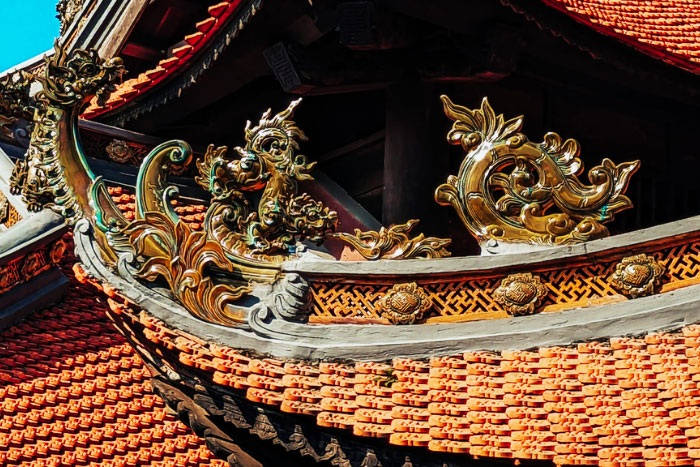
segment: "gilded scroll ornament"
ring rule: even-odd
[[[583,170],[578,142],[572,139],[563,140],[555,133],[547,133],[542,143],[531,143],[521,131],[523,120],[521,116],[507,121],[500,115],[496,115],[485,97],[480,108],[472,110],[455,104],[446,96],[442,96],[445,114],[454,122],[447,136],[448,143],[461,146],[466,153],[457,176],[451,175],[446,182],[437,188],[435,198],[439,204],[453,206],[469,231],[483,244],[487,242],[524,243],[539,245],[573,244],[607,236],[609,232],[602,224],[613,219],[616,213],[632,206],[631,200],[624,195],[631,175],[639,168],[639,161],[616,164],[607,159],[589,171],[588,177],[593,185],[584,185],[577,177]]]
[[[510,314],[514,316],[533,314],[540,305],[542,300],[547,294],[547,287],[543,284],[538,276],[534,276],[530,273],[519,273],[517,274],[512,274],[503,279],[500,285],[494,292],[493,299],[502,306]]]
[[[408,234],[419,221],[415,218],[404,224],[393,225],[388,228],[381,227],[379,231],[369,231],[363,232],[359,229],[355,229],[354,234],[343,232],[335,233],[331,236],[347,243],[367,260],[390,259],[436,258],[448,257],[450,253],[446,248],[452,240],[433,237],[426,237],[422,234],[412,238]]]
[[[631,298],[635,298],[655,294],[666,269],[660,264],[656,260],[653,256],[649,256],[645,254],[636,255],[624,258],[615,266],[615,270],[609,278],[610,284],[618,291],[624,295]]]
[[[95,95],[99,103],[104,103],[114,89],[114,83],[123,71],[121,59],[116,58],[105,61],[100,58],[94,50],[77,50],[68,56],[66,50],[57,45],[54,55],[46,58],[46,66],[43,77],[37,77],[43,88],[35,97],[36,107],[30,145],[24,159],[17,162],[10,181],[13,194],[21,193],[29,211],[37,211],[45,207],[50,207],[65,216],[71,224],[83,215],[83,206],[88,204],[86,199],[79,203],[75,196],[75,190],[84,191],[86,186],[71,186],[67,180],[66,172],[78,172],[77,164],[61,163],[60,159],[69,160],[80,160],[73,138],[73,128],[76,124],[77,113]],[[87,185],[91,180],[83,180],[78,183]],[[73,185],[79,181],[74,178]]]
[[[377,302],[377,308],[384,317],[394,324],[413,324],[422,318],[424,313],[430,309],[433,305],[432,301],[424,289],[414,282],[410,283],[395,284],[387,293],[384,297]]]

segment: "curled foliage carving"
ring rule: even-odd
[[[137,275],[148,280],[154,280],[160,276],[166,280],[174,296],[194,315],[207,321],[229,325],[244,322],[246,317],[231,304],[250,292],[246,282],[232,280],[231,283],[216,283],[210,275],[216,270],[237,273],[236,267],[226,258],[220,245],[206,236],[205,232],[192,231],[186,223],[180,221],[174,222],[170,216],[159,212],[147,212],[144,217],[129,224],[124,230],[124,234],[128,235],[137,253],[145,259]]]
[[[368,260],[389,259],[436,258],[448,257],[450,253],[446,248],[452,240],[433,237],[426,237],[422,234],[412,238],[408,234],[419,221],[415,218],[403,224],[393,225],[388,228],[381,227],[379,231],[367,231],[363,232],[359,229],[355,229],[354,234],[343,232],[335,233],[331,236],[347,243],[364,258]]]

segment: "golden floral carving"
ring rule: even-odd
[[[637,255],[624,258],[615,266],[615,270],[609,278],[610,284],[623,295],[634,298],[655,294],[665,270],[666,269],[656,261],[655,257],[644,254]]]
[[[335,233],[331,236],[347,243],[366,259],[370,260],[387,259],[438,258],[447,257],[451,253],[445,248],[451,243],[451,239],[444,239],[433,237],[426,237],[422,234],[412,238],[408,235],[411,230],[419,221],[415,218],[404,224],[393,225],[388,228],[381,227],[379,231],[369,231],[363,232],[359,229],[355,229],[354,234],[343,232]]]
[[[510,314],[516,316],[530,314],[534,313],[547,293],[547,287],[543,284],[538,276],[534,276],[530,273],[519,273],[512,274],[503,279],[500,286],[495,290],[493,298],[498,303]]]
[[[466,153],[457,176],[450,175],[446,183],[437,188],[435,198],[439,204],[453,206],[467,228],[480,242],[527,243],[539,245],[571,244],[608,236],[609,232],[602,224],[613,219],[617,212],[632,207],[631,201],[624,195],[630,176],[639,168],[639,161],[616,164],[607,159],[589,171],[588,177],[593,185],[585,185],[577,177],[583,170],[578,142],[572,139],[564,140],[555,133],[547,133],[542,143],[531,143],[521,131],[523,120],[521,116],[505,122],[503,115],[496,115],[486,99],[482,101],[481,108],[472,110],[452,103],[447,96],[442,96],[445,114],[454,122],[447,136],[448,143],[461,146]]]
[[[432,301],[423,288],[414,283],[395,284],[389,292],[381,299],[377,302],[377,306],[382,316],[386,318],[394,324],[412,324],[421,319],[424,313],[430,309],[433,305]]]

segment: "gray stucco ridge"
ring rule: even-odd
[[[45,209],[34,215],[25,219],[21,220],[6,231],[0,233],[0,264],[4,264],[16,258],[25,255],[28,251],[33,251],[50,242],[62,236],[68,229],[64,219],[60,214],[56,213],[49,209]]]
[[[652,244],[677,243],[685,237],[700,236],[700,216],[694,216],[686,219],[588,242],[572,245],[554,247],[547,249],[525,253],[488,256],[473,256],[430,259],[360,261],[334,261],[308,255],[297,260],[285,262],[282,266],[283,272],[296,273],[306,276],[396,276],[447,275],[463,273],[491,272],[501,270],[513,271],[556,262],[584,263],[593,262],[603,257],[620,252],[630,254],[636,250],[640,250]]]
[[[76,251],[86,269],[98,279],[109,283],[129,300],[173,328],[187,332],[203,340],[261,355],[300,360],[352,360],[385,361],[397,357],[420,358],[457,354],[467,351],[484,350],[488,351],[521,350],[556,345],[570,345],[577,342],[597,340],[675,330],[700,321],[700,284],[665,293],[637,299],[585,308],[503,319],[404,326],[372,325],[312,325],[280,321],[267,334],[263,328],[253,330],[212,324],[196,318],[175,301],[137,282],[128,281],[112,272],[100,261],[86,224],[75,229]]]

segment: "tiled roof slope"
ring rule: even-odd
[[[71,281],[70,290],[62,303],[36,313],[29,319],[0,333],[0,465],[45,466],[87,465],[108,467],[145,465],[162,466],[223,466],[228,464],[214,458],[203,442],[178,420],[167,412],[161,399],[153,393],[148,379],[150,375],[135,351],[114,328],[105,315],[106,306],[95,289],[77,282],[69,266],[76,258],[67,255],[64,273]]]
[[[225,0],[211,5],[208,10],[210,16],[204,20],[196,23],[194,32],[184,37],[184,44],[172,51],[172,56],[161,60],[156,67],[140,74],[136,77],[123,82],[118,86],[104,106],[99,106],[95,98],[83,113],[81,118],[90,119],[119,107],[140,95],[145,93],[170,77],[185,69],[192,61],[199,51],[205,48],[210,41],[238,9],[243,0]]]
[[[541,0],[546,4],[563,11],[577,20],[607,35],[612,36],[656,58],[695,73],[700,73],[700,1],[696,0]]]
[[[283,412],[312,416],[319,426],[350,430],[355,436],[381,438],[394,445],[421,447],[434,451],[493,458],[551,461],[558,465],[588,465],[606,467],[636,466],[641,467],[700,466],[700,326],[687,326],[676,332],[651,334],[638,338],[626,337],[565,347],[545,347],[532,351],[472,352],[423,360],[397,359],[387,363],[362,362],[336,363],[291,362],[247,356],[232,348],[205,342],[180,330],[169,329],[162,321],[119,302],[115,291],[105,290],[110,296],[110,311],[142,334],[143,344],[180,366],[185,366],[213,385],[228,386],[253,402],[277,407]]]

